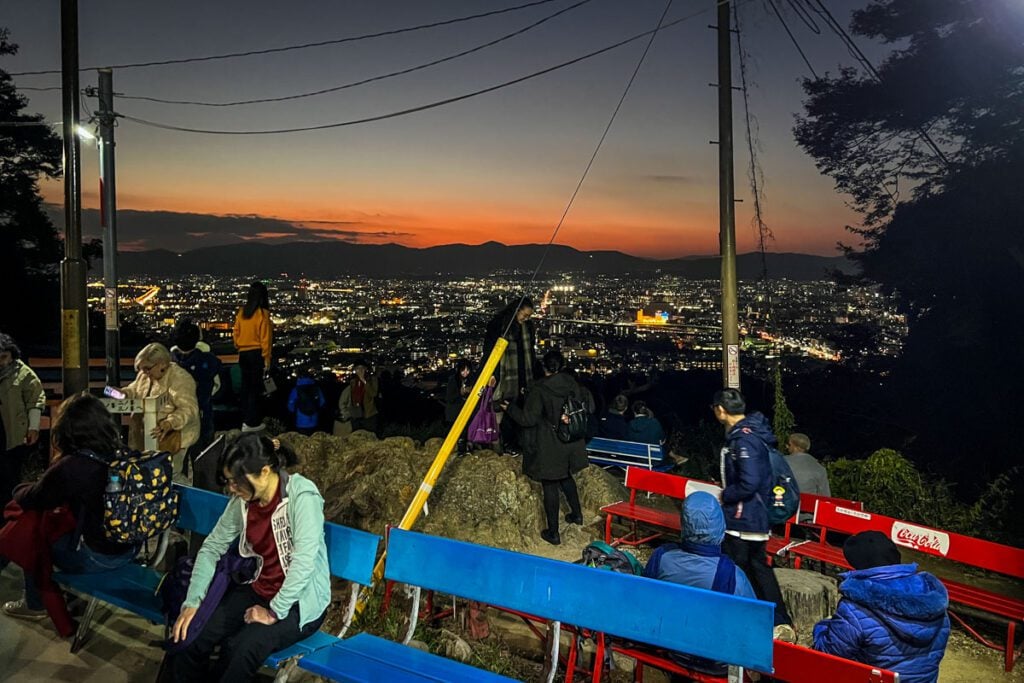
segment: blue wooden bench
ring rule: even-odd
[[[54,579],[57,583],[74,592],[89,596],[90,600],[72,645],[72,651],[76,652],[83,644],[98,602],[107,603],[139,615],[154,623],[162,624],[165,620],[157,590],[162,575],[150,568],[135,564],[131,564],[117,570],[95,574],[78,574],[56,573]],[[370,584],[380,536],[331,523],[326,523],[325,534],[331,575],[353,582],[352,597],[342,633],[337,636],[319,631],[299,643],[271,655],[264,665],[279,671],[278,680],[286,680],[289,670],[283,664],[339,642],[351,619],[358,587]],[[206,535],[210,533],[226,507],[229,498],[225,495],[176,484],[180,494],[178,528]]]
[[[633,641],[679,650],[740,666],[771,671],[773,648],[773,606],[769,603],[634,576],[397,529],[389,533],[386,579],[530,614],[538,618],[622,637]],[[300,668],[341,683],[368,683],[382,681],[504,681],[508,679],[365,633],[308,655],[299,661]],[[555,651],[550,661],[559,661]]]
[[[672,469],[674,463],[664,461],[664,453],[662,445],[618,440],[598,437],[590,440],[587,444],[588,458],[591,463],[603,467],[614,467],[625,468],[631,466],[662,472]]]

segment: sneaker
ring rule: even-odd
[[[797,635],[793,627],[788,624],[779,624],[774,627],[773,632],[773,639],[788,643],[797,643]]]
[[[47,613],[44,609],[36,610],[28,608],[24,598],[7,602],[2,605],[2,611],[9,616],[29,620],[41,620],[47,618]]]
[[[560,545],[560,534],[556,531],[550,531],[546,529],[541,531],[541,535],[542,539],[549,543],[553,545]]]
[[[571,524],[583,525],[583,519],[582,514],[577,514],[569,513],[565,515],[565,521]]]

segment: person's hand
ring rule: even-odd
[[[39,436],[39,431],[30,429],[26,433],[24,444],[31,446],[37,443]]]
[[[172,641],[176,643],[184,641],[187,637],[188,629],[194,617],[197,612],[197,608],[191,607],[183,607],[178,617],[171,630],[171,635]]]
[[[256,623],[266,625],[272,625],[277,623],[278,619],[271,611],[264,607],[259,605],[255,605],[247,609],[244,615],[244,623],[249,624]]]
[[[164,438],[174,430],[167,420],[161,420],[151,432],[151,436],[158,441]]]
[[[488,380],[488,384],[487,382],[488,387],[493,388],[495,387],[497,382],[495,377],[492,375]]]

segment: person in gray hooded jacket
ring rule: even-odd
[[[585,438],[567,443],[557,437],[556,428],[562,417],[562,409],[565,399],[571,395],[585,404],[588,413],[593,414],[595,407],[592,395],[572,375],[565,371],[565,360],[560,351],[553,350],[544,355],[543,364],[545,377],[535,382],[529,390],[523,408],[507,401],[502,404],[511,419],[525,428],[523,448],[523,473],[542,484],[547,528],[541,532],[541,538],[554,545],[560,544],[559,525],[559,490],[565,497],[571,509],[565,520],[576,525],[583,522],[577,487],[573,475],[588,466]]]

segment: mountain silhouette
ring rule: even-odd
[[[119,253],[119,271],[127,275],[176,276],[191,274],[234,276],[272,277],[285,273],[294,277],[327,278],[355,275],[375,277],[425,277],[441,275],[483,275],[500,271],[533,271],[547,248],[542,244],[506,245],[493,241],[478,245],[454,244],[423,248],[415,248],[394,244],[373,245],[339,242],[297,242],[281,244],[239,244],[201,248],[179,254],[164,250]],[[594,274],[655,273],[673,274],[692,279],[717,279],[720,275],[719,257],[705,256],[660,260],[632,256],[618,251],[582,251],[563,245],[552,245],[545,258],[540,273],[546,275],[569,272]],[[834,271],[853,273],[854,265],[843,256],[829,257],[791,253],[768,253],[767,257],[768,277],[798,280],[826,279]],[[754,252],[737,256],[738,277],[742,280],[757,280],[762,273],[761,254]]]

